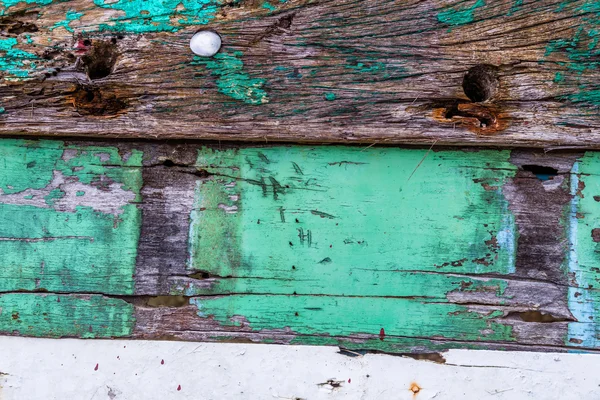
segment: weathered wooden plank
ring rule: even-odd
[[[139,233],[140,212],[135,203],[140,201],[141,175],[141,151],[120,154],[115,147],[68,147],[59,142],[4,140],[0,143],[0,156],[2,168],[0,174],[0,251],[3,256],[0,271],[0,292],[44,290],[55,292],[100,292],[108,294],[133,294],[133,275],[135,266]]]
[[[0,4],[0,133],[159,138],[207,138],[229,140],[388,143],[422,143],[549,147],[564,146],[599,148],[597,44],[600,10],[593,0],[481,1],[313,1],[297,0],[277,1],[215,0],[182,2],[168,1],[5,1]],[[462,90],[463,78],[472,66],[494,65],[500,83],[490,103],[471,103]],[[194,56],[187,45],[196,29],[215,29],[223,38],[223,48],[213,59]],[[476,81],[467,80],[467,92],[477,101],[480,88]]]
[[[27,336],[98,338],[125,337],[131,335],[134,327],[133,306],[122,300],[96,295],[87,296],[83,295],[66,295],[19,293],[0,294],[0,333]]]
[[[192,143],[173,144],[0,140],[0,211],[3,253],[0,262],[1,333],[40,336],[128,337],[149,339],[232,340],[302,344],[335,344],[346,348],[401,352],[437,351],[452,348],[525,349],[566,351],[574,348],[590,351],[597,349],[596,236],[599,163],[595,153],[548,153],[517,150],[447,150],[310,146],[209,147]],[[17,312],[23,323],[11,318]]]

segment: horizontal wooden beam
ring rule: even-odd
[[[600,148],[598,45],[600,10],[594,0],[486,1],[406,1],[208,0],[200,2],[152,1],[3,1],[0,10],[0,134],[138,138],[192,138],[264,141],[423,144]],[[224,46],[212,59],[195,56],[189,49],[190,38],[197,29],[212,29],[221,35]],[[490,75],[480,75],[482,65],[490,65]]]
[[[574,349],[594,351],[598,348],[598,243],[600,239],[600,161],[597,153],[553,153],[499,150],[444,150],[310,146],[201,146],[190,143],[177,144],[78,142],[2,139],[0,151],[0,333],[52,337],[116,337],[319,344],[336,344],[346,348],[401,352],[434,351],[452,348],[472,348],[568,351]]]

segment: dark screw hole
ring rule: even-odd
[[[550,167],[535,165],[523,165],[522,168],[525,172],[526,171],[533,173],[538,179],[542,181],[546,181],[552,179],[558,175],[558,170],[554,168]]]
[[[297,268],[294,266],[292,266],[292,269],[295,270]]]
[[[111,42],[112,44],[116,44],[117,42],[117,38],[111,38]]]
[[[171,167],[175,166],[175,164],[172,160],[168,159],[167,159],[165,160],[164,160],[162,164],[163,164],[163,166],[167,167]]]
[[[110,41],[96,41],[93,47],[86,55],[82,57],[82,60],[89,78],[93,80],[103,78],[111,74],[112,72],[118,56],[117,47]],[[91,45],[91,41],[87,40],[88,44],[84,41],[85,46]]]
[[[484,102],[493,98],[497,91],[499,85],[498,72],[498,68],[492,65],[486,64],[473,66],[465,75],[462,84],[464,92],[469,99],[474,102]]]
[[[295,316],[299,316],[299,313],[297,312],[295,312]]]

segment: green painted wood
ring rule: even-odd
[[[134,272],[141,214],[134,203],[140,200],[141,176],[141,153],[137,151],[121,155],[115,147],[68,146],[58,141],[40,141],[2,140],[0,144],[0,253],[4,255],[0,260],[0,292],[37,290],[72,293],[83,292],[114,294],[133,294]]]
[[[0,295],[0,334],[46,337],[70,337],[93,338],[125,337],[132,334],[134,325],[133,312],[133,306],[122,300],[104,297],[99,295],[83,296],[46,294],[11,293]]]
[[[447,293],[473,290],[491,291],[502,297],[507,283],[500,279],[488,281],[448,274],[509,274],[514,271],[516,244],[514,219],[502,190],[506,180],[515,175],[516,167],[509,162],[510,152],[489,150],[476,152],[376,149],[366,152],[358,148],[330,147],[271,147],[220,151],[200,150],[197,166],[214,176],[198,186],[196,205],[192,214],[190,253],[190,267],[216,277],[241,278],[219,280],[213,287],[176,286],[173,293],[192,295],[204,294],[245,293],[257,295],[194,299],[199,314],[228,324],[237,317],[247,321],[255,331],[287,328],[298,334],[315,333],[342,336],[360,333],[378,335],[381,329],[393,336],[443,337],[460,340],[513,340],[510,327],[487,320],[499,315],[493,311],[471,312],[465,307],[449,303]]]
[[[593,351],[598,348],[598,253],[600,214],[599,160],[597,153],[557,155],[505,150],[442,150],[324,146],[277,146],[214,148],[190,144],[120,143],[76,143],[0,139],[0,293],[0,334],[56,337],[124,337],[154,339],[212,340],[337,345],[352,349],[398,352],[439,351],[450,348],[477,348]],[[555,168],[557,172],[535,171],[535,165]]]

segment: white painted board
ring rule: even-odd
[[[562,399],[600,399],[600,355],[564,354],[457,350],[444,353],[446,364],[395,356],[372,354],[356,357],[341,355],[336,347],[325,347],[112,340],[37,339],[0,336],[0,400],[71,399],[145,399],[212,399],[216,400],[237,399],[304,399],[308,400],[325,399],[363,400],[380,399],[437,399]],[[333,387],[329,382],[339,382],[339,387]],[[415,395],[415,383],[420,388]]]

